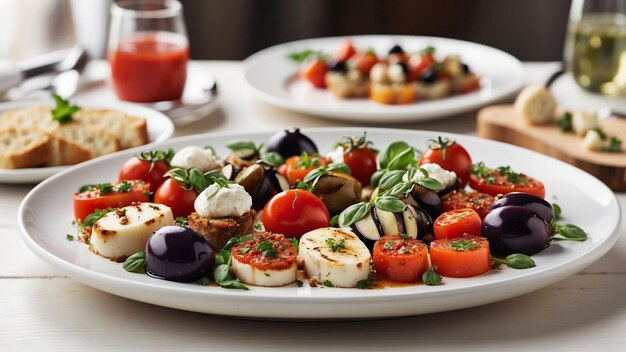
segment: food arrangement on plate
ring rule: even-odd
[[[188,146],[176,151],[145,151],[122,165],[117,182],[83,185],[74,196],[74,218],[79,227],[79,238],[93,252],[117,262],[126,270],[172,281],[214,283],[224,288],[247,290],[249,285],[260,286],[308,285],[312,287],[370,288],[417,284],[438,285],[450,278],[473,277],[493,270],[526,269],[536,265],[530,257],[546,248],[555,240],[585,241],[586,233],[576,226],[557,224],[561,208],[544,201],[545,187],[540,181],[505,166],[492,168],[481,162],[474,162],[467,150],[453,140],[435,136],[423,154],[403,140],[391,143],[384,152],[377,151],[365,135],[341,138],[326,155],[320,155],[315,142],[297,130],[275,133],[265,148],[250,141],[237,141],[226,145],[232,152],[222,160],[211,147]]]
[[[147,122],[145,118],[131,115],[121,111],[106,109],[82,109],[54,94],[56,106],[52,108],[48,106],[35,106],[7,112],[0,116],[0,169],[16,169],[55,166],[72,165],[113,152],[149,143]]]
[[[480,89],[480,77],[471,71],[468,65],[462,62],[460,55],[449,55],[437,59],[435,47],[429,46],[415,53],[408,53],[398,44],[392,46],[384,57],[379,57],[373,48],[357,49],[350,40],[346,39],[341,44],[336,53],[330,56],[325,53],[309,49],[289,55],[290,59],[301,63],[300,77],[319,89],[328,89],[333,96],[344,99],[359,98],[367,98],[380,104],[410,104],[420,100],[444,98],[451,95],[468,93]]]

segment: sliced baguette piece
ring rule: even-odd
[[[130,148],[148,143],[147,123],[146,119],[139,117],[130,115],[120,111],[104,109],[82,109],[73,114],[73,119],[78,122],[110,131],[120,138],[120,144],[122,149]]]
[[[34,167],[40,166],[52,158],[53,138],[48,134],[40,130],[34,129],[21,129],[11,128],[9,129],[0,130],[0,168],[5,169],[12,169]]]
[[[22,129],[35,128],[48,132],[54,132],[61,125],[56,121],[52,120],[50,107],[44,106],[36,106],[7,112],[0,116],[0,125],[4,128],[18,128]]]
[[[112,133],[104,129],[96,128],[81,124],[67,124],[59,127],[54,133],[55,141],[52,161],[47,164],[48,166],[69,165],[79,163],[97,157],[120,150],[120,146],[119,139]]]

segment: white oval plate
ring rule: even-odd
[[[153,109],[136,104],[119,102],[109,103],[105,105],[101,105],[84,102],[71,100],[83,108],[103,108],[122,111],[126,113],[146,118],[147,124],[149,143],[138,148],[149,148],[151,144],[167,140],[174,132],[174,126],[171,120],[165,115]],[[53,167],[45,167],[14,169],[0,169],[0,183],[23,184],[39,182],[61,171],[68,169],[71,166],[57,166]],[[51,104],[47,101],[17,101],[11,102],[0,103],[0,114],[8,111],[25,108],[33,106]]]
[[[83,163],[50,178],[33,189],[23,200],[18,213],[18,223],[23,239],[29,248],[43,260],[74,279],[101,290],[124,297],[157,305],[198,312],[232,316],[263,318],[316,319],[369,318],[413,315],[471,307],[514,297],[539,289],[578,272],[599,258],[610,249],[617,239],[620,216],[619,205],[613,193],[599,180],[579,169],[549,157],[515,146],[468,136],[445,134],[456,139],[465,146],[476,161],[483,160],[489,165],[507,165],[536,177],[545,183],[549,202],[557,200],[563,209],[564,221],[575,223],[587,231],[589,240],[578,243],[558,242],[533,257],[538,266],[525,270],[504,269],[473,278],[460,279],[444,278],[443,285],[431,287],[423,285],[373,290],[299,287],[295,285],[277,288],[250,287],[250,291],[228,290],[217,287],[169,282],[151,278],[146,275],[125,272],[121,265],[91,253],[85,244],[66,240],[66,235],[77,232],[72,225],[72,194],[82,184],[115,180],[119,169],[132,152],[124,152]],[[173,139],[160,145],[177,149],[190,145],[213,145],[221,155],[226,155],[225,144],[235,139],[250,139],[256,142],[266,142],[272,133],[252,133],[248,134],[207,134]],[[427,140],[441,134],[436,132],[383,129],[367,129],[369,138],[383,151],[392,141],[405,140],[418,147],[425,146]],[[312,129],[303,131],[317,143],[321,151],[328,150],[341,136],[362,134],[362,129]]]
[[[306,49],[321,50],[328,53],[334,53],[338,45],[345,37],[320,38],[295,41],[271,47],[254,54],[244,61],[244,75],[247,83],[261,100],[284,108],[337,120],[371,123],[422,121],[434,119],[471,110],[503,98],[519,90],[523,82],[523,74],[521,62],[509,54],[497,49],[474,43],[446,38],[411,36],[350,36],[357,48],[374,48],[379,55],[385,53],[395,44],[399,44],[408,52],[414,52],[432,44],[437,50],[437,56],[444,56],[448,54],[459,54],[464,62],[468,64],[472,70],[482,77],[480,91],[446,98],[401,105],[384,105],[365,99],[338,99],[326,90],[316,89],[306,82],[298,78],[299,65],[290,61],[287,57],[289,53]]]

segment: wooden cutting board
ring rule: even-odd
[[[556,158],[580,168],[595,176],[601,180],[614,191],[626,191],[626,147],[623,143],[621,153],[609,153],[589,151],[582,147],[582,138],[572,133],[564,133],[556,126],[531,126],[526,124],[517,116],[512,105],[498,105],[484,108],[479,111],[477,121],[477,132],[482,137],[518,145]],[[610,118],[599,121],[606,134],[617,136],[626,144],[626,119]]]

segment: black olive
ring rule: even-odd
[[[421,79],[424,83],[429,84],[435,83],[437,79],[438,75],[438,72],[435,70],[424,70],[421,75]]]
[[[333,72],[346,73],[348,70],[347,66],[345,61],[333,61],[329,63],[329,70]]]
[[[401,46],[397,45],[395,45],[389,50],[389,54],[403,54],[405,53]]]
[[[466,74],[468,74],[470,71],[469,66],[467,64],[463,63],[461,64],[463,72]]]

